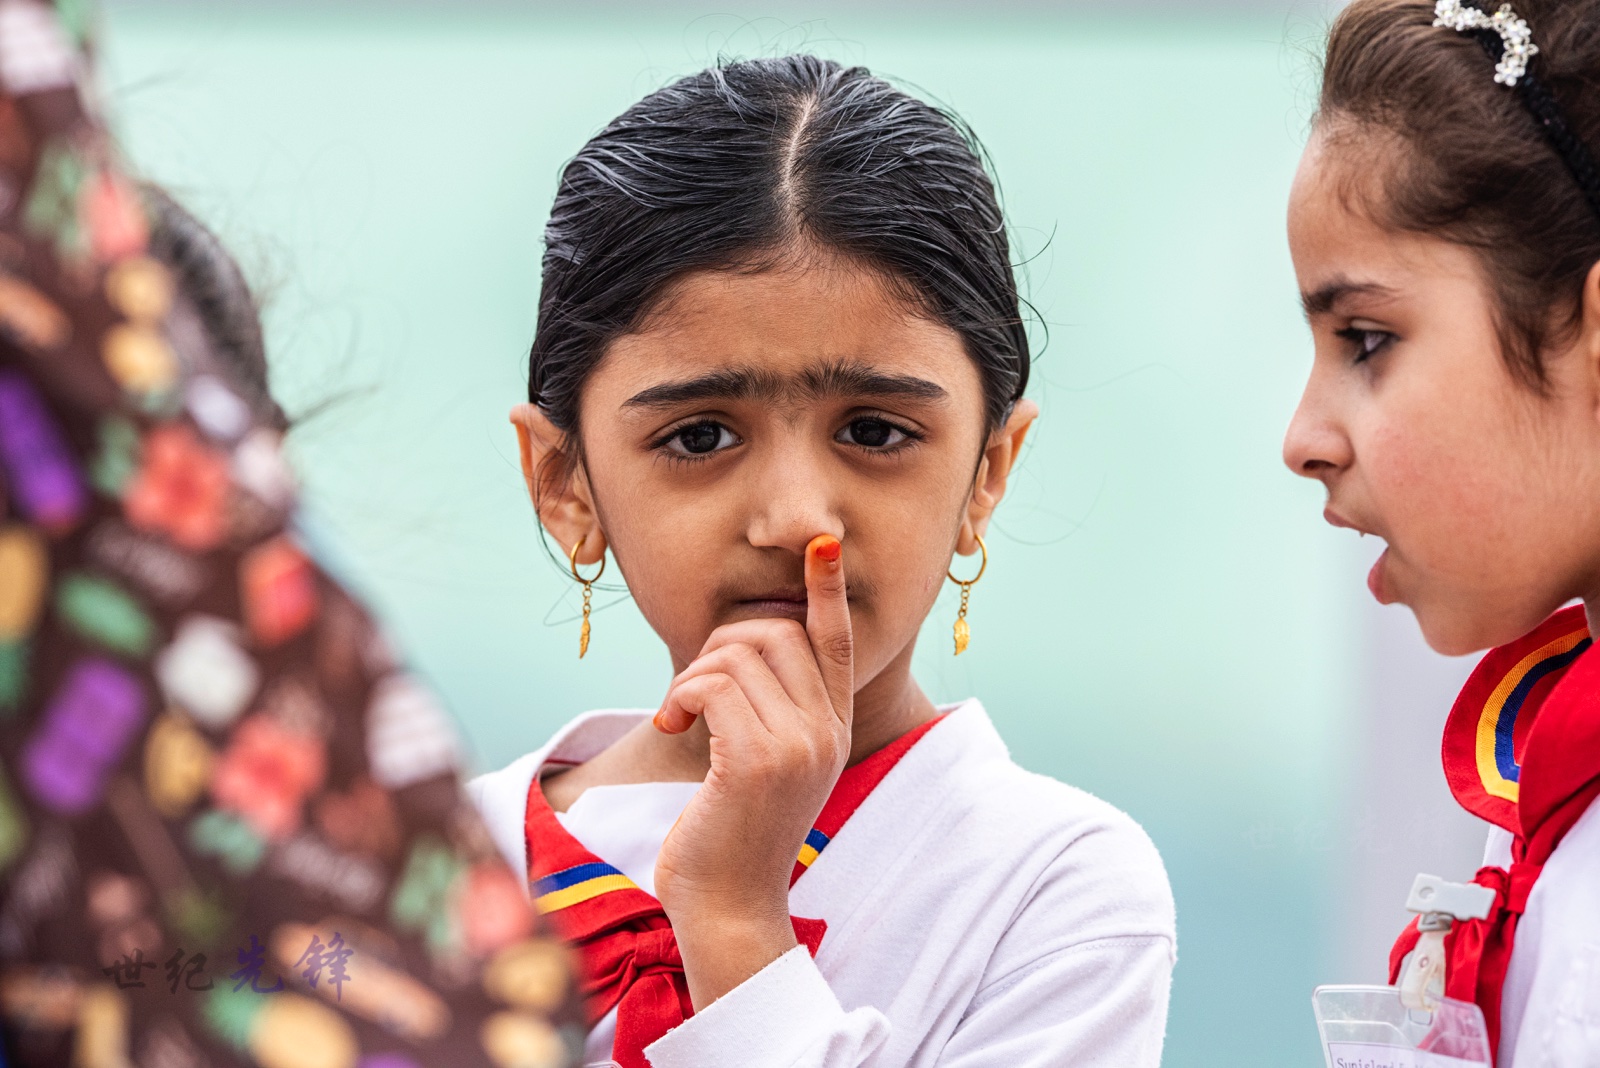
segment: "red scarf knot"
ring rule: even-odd
[[[582,987],[591,1024],[596,1023],[623,999],[626,993],[648,975],[666,975],[670,981],[682,972],[682,959],[671,927],[640,930],[619,929],[601,932],[579,941],[584,966]]]
[[[629,924],[579,941],[583,965],[583,992],[591,1026],[599,1022],[614,1007],[618,1009],[617,1030],[612,1056],[624,1068],[649,1068],[643,1049],[695,1014],[674,930],[669,925],[640,930]],[[826,922],[818,919],[790,918],[798,940],[814,957],[826,932]]]
[[[1513,861],[1508,873],[1496,868],[1483,869],[1505,875],[1505,910],[1519,918],[1525,912],[1528,898],[1543,868],[1543,864],[1537,864],[1524,860]]]

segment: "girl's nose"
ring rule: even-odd
[[[1291,471],[1304,477],[1324,480],[1348,467],[1354,458],[1349,436],[1319,404],[1317,395],[1309,385],[1289,425],[1283,444],[1283,460]]]
[[[829,477],[825,458],[791,454],[764,465],[753,476],[747,489],[749,514],[748,539],[753,546],[783,548],[802,555],[811,540],[821,533],[842,538],[845,532],[838,503],[838,476]]]

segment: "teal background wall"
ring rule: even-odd
[[[519,480],[506,410],[525,395],[523,360],[534,320],[540,230],[560,165],[588,135],[641,94],[716,58],[805,48],[868,65],[961,111],[984,139],[999,173],[1030,296],[1049,328],[1032,391],[1045,413],[993,539],[993,566],[972,600],[973,649],[958,662],[948,655],[953,586],[930,619],[916,670],[939,700],[981,695],[1022,764],[1095,791],[1141,819],[1164,853],[1179,903],[1180,945],[1166,1062],[1176,1067],[1320,1064],[1307,998],[1314,983],[1338,978],[1345,865],[1341,782],[1354,760],[1346,727],[1360,706],[1358,609],[1362,571],[1351,546],[1320,523],[1321,491],[1290,476],[1278,461],[1279,438],[1298,394],[1308,350],[1282,234],[1282,209],[1310,110],[1311,66],[1299,44],[1320,21],[1271,10],[1001,14],[892,12],[866,4],[813,21],[713,16],[668,6],[575,19],[549,8],[369,9],[113,6],[106,25],[112,101],[131,160],[186,201],[233,245],[265,294],[276,386],[291,413],[334,401],[292,436],[317,530],[454,708],[481,768],[508,762],[585,707],[656,704],[669,672],[652,636],[620,591],[603,595],[590,658],[576,661],[575,587],[543,553]]]

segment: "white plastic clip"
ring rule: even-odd
[[[1399,995],[1402,1003],[1407,1009],[1431,1013],[1444,995],[1446,975],[1446,958],[1444,938],[1452,926],[1449,917],[1429,915],[1422,918],[1418,925],[1426,924],[1414,949],[1407,957],[1398,982]]]
[[[1406,904],[1407,911],[1423,914],[1442,914],[1456,920],[1487,919],[1494,902],[1496,893],[1493,889],[1472,883],[1465,884],[1449,882],[1437,876],[1419,874],[1415,880]]]
[[[1476,884],[1452,883],[1433,875],[1417,875],[1407,901],[1407,910],[1420,914],[1418,922],[1420,937],[1414,950],[1408,955],[1397,984],[1400,998],[1407,1009],[1432,1013],[1444,995],[1446,974],[1445,936],[1452,928],[1453,922],[1487,918],[1495,900],[1495,891]]]

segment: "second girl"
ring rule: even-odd
[[[1415,921],[1391,954],[1391,978],[1427,989],[1424,961],[1444,964],[1443,993],[1481,1006],[1499,1068],[1562,1068],[1600,1064],[1600,685],[1600,655],[1590,639],[1600,618],[1600,173],[1592,153],[1600,149],[1600,1],[1524,0],[1492,11],[1451,0],[1353,0],[1330,33],[1318,117],[1290,196],[1289,241],[1315,343],[1314,365],[1283,449],[1289,468],[1326,485],[1329,522],[1380,536],[1388,545],[1367,580],[1374,598],[1410,607],[1435,650],[1458,655],[1493,647],[1460,695],[1444,729],[1446,779],[1461,806],[1491,825],[1484,865],[1474,880],[1488,891],[1487,916],[1454,923],[1437,952],[1422,952]]]

